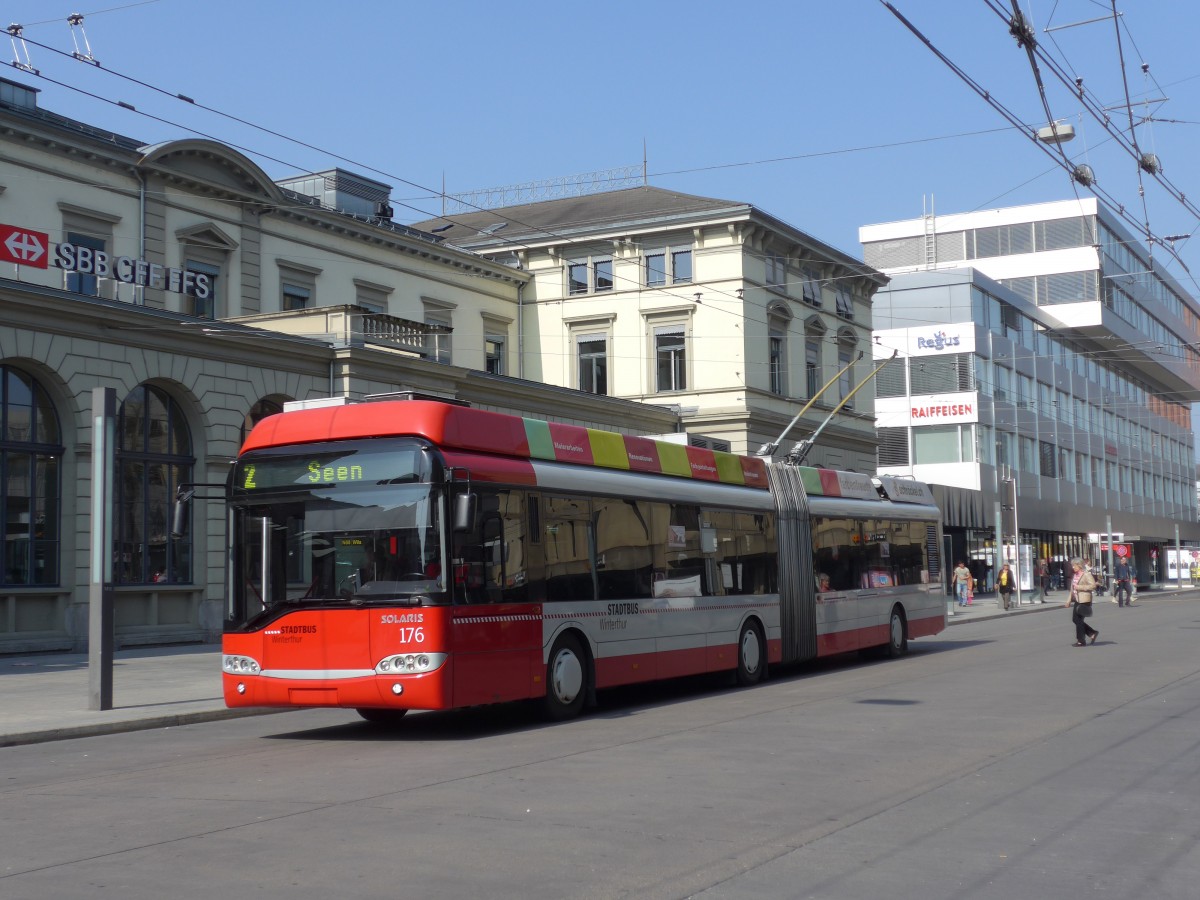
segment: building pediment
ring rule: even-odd
[[[138,168],[152,171],[161,176],[204,192],[231,193],[241,196],[254,195],[272,203],[279,203],[283,198],[279,189],[259,166],[242,154],[226,146],[205,139],[188,139],[168,142],[143,148]]]
[[[229,251],[236,249],[238,245],[236,241],[216,225],[210,222],[179,229],[175,232],[178,242],[208,247],[220,250]]]

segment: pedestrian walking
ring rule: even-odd
[[[1003,610],[1009,610],[1011,605],[1011,598],[1014,588],[1014,579],[1009,564],[1004,563],[998,575],[996,583]]]
[[[1045,558],[1039,560],[1038,564],[1035,570],[1035,579],[1041,593],[1040,602],[1045,603],[1051,589],[1051,574],[1048,562]]]
[[[1115,565],[1114,574],[1116,581],[1115,598],[1120,608],[1131,604],[1131,587],[1132,573],[1127,562],[1123,558]]]
[[[1072,619],[1076,634],[1076,641],[1073,646],[1082,647],[1089,643],[1094,644],[1099,634],[1098,630],[1089,625],[1087,620],[1093,614],[1093,598],[1097,582],[1091,572],[1085,569],[1083,561],[1078,558],[1071,559],[1072,575],[1068,600],[1064,605],[1071,607]]]
[[[965,562],[961,560],[953,571],[953,579],[956,596],[960,607],[966,607],[971,596],[973,577]]]

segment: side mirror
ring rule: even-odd
[[[453,510],[453,529],[457,532],[465,532],[474,530],[476,521],[478,505],[478,498],[476,494],[468,491],[455,495]]]

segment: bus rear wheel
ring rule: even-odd
[[[766,657],[764,643],[761,630],[756,622],[748,622],[742,628],[738,642],[738,663],[736,673],[737,683],[741,686],[750,686],[762,680],[765,672]]]
[[[577,637],[571,634],[564,634],[555,643],[548,659],[546,671],[546,694],[544,700],[544,709],[548,717],[554,720],[563,720],[576,717],[582,710],[586,699],[588,683],[588,665]]]
[[[897,659],[907,654],[908,646],[906,623],[903,612],[900,607],[894,607],[891,613],[889,621],[889,641],[885,649],[886,656],[892,659]]]
[[[409,710],[388,708],[359,708],[355,711],[366,721],[374,724],[385,725],[391,725],[399,722]]]

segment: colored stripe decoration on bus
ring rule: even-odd
[[[763,488],[767,487],[765,462],[760,459],[583,427],[523,418],[530,458],[639,472],[666,475]]]
[[[767,489],[766,460],[595,429],[422,400],[363,403],[295,411],[272,416],[255,425],[241,452],[265,447],[316,442],[405,435],[424,437],[441,447],[671,476]]]

